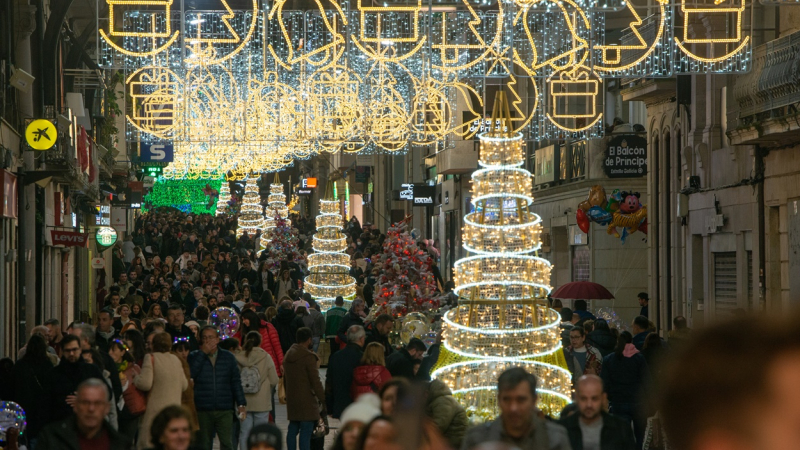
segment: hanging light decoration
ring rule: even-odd
[[[433,376],[445,382],[471,414],[485,419],[497,416],[495,385],[498,375],[507,368],[520,365],[539,378],[539,406],[546,414],[557,415],[570,400],[571,380],[561,349],[558,312],[547,307],[544,300],[551,289],[549,283],[551,264],[536,254],[540,248],[541,219],[530,211],[532,184],[532,174],[523,168],[525,153],[521,134],[514,132],[505,92],[499,91],[497,96],[491,122],[496,128],[480,135],[480,170],[473,173],[472,202],[476,210],[465,216],[463,247],[471,254],[455,263],[455,292],[460,298],[459,305],[445,314],[443,332],[444,348]]]

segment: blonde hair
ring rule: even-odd
[[[361,365],[376,365],[385,366],[384,351],[385,350],[383,345],[377,342],[372,342],[367,345],[362,356],[361,361]]]

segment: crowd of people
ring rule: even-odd
[[[750,327],[760,334],[747,343],[739,336],[729,338],[757,365],[730,354],[724,342],[711,332],[727,336],[734,331],[714,326],[694,336],[683,317],[676,317],[668,339],[662,339],[648,320],[648,295],[639,294],[642,312],[624,332],[588,311],[586,301],[575,301],[572,310],[556,300],[550,305],[560,313],[563,354],[572,376],[574,400],[555,421],[537,410],[537,377],[520,368],[510,368],[498,375],[496,400],[500,416],[476,427],[446,384],[429,376],[439,356],[441,336],[430,346],[415,338],[398,348],[389,339],[397,318],[384,314],[370,316],[369,280],[375,276],[369,256],[379,253],[382,233],[353,219],[345,224],[354,275],[362,287],[348,310],[342,297],[323,315],[316,300],[302,290],[303,261],[282,261],[270,265],[256,253],[258,236],[235,239],[235,218],[187,215],[176,211],[144,214],[138,218],[134,233],[116,249],[112,286],[101,294],[94,325],[75,322],[65,327],[54,318],[33,329],[16,362],[4,361],[2,369],[9,381],[1,386],[0,399],[15,401],[25,409],[27,425],[22,439],[29,449],[211,449],[216,441],[221,449],[322,449],[333,418],[336,422],[333,450],[513,448],[543,450],[667,449],[669,436],[680,450],[782,448],[770,433],[769,422],[746,420],[748,411],[735,411],[736,407],[757,408],[759,397],[737,391],[746,377],[728,373],[729,357],[742,362],[753,388],[758,395],[775,399],[776,385],[789,395],[780,401],[785,413],[797,418],[796,389],[787,376],[796,365],[800,342],[787,321],[777,330],[761,318],[735,330],[750,337]],[[237,311],[239,320],[235,332],[222,336],[213,312],[222,306]],[[300,254],[314,229],[307,219],[294,217],[301,239]],[[771,446],[734,447],[730,435],[772,442]],[[284,433],[274,425],[277,403],[285,403],[288,428]],[[674,404],[677,397],[693,411],[687,416]],[[683,374],[706,390],[684,386]],[[695,358],[704,358],[701,373],[692,367]],[[758,352],[755,345],[771,345],[769,351]],[[665,392],[660,402],[652,401],[655,392]],[[732,409],[712,406],[716,400]],[[713,415],[732,412],[725,420]],[[666,358],[681,353],[674,363]]]

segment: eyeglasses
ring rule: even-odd
[[[76,347],[72,348],[64,348],[61,350],[65,353],[73,353],[78,352],[80,351],[80,347]]]

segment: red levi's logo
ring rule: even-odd
[[[62,245],[68,247],[86,247],[88,243],[88,233],[82,233],[66,231],[51,230],[51,236],[53,245]]]

